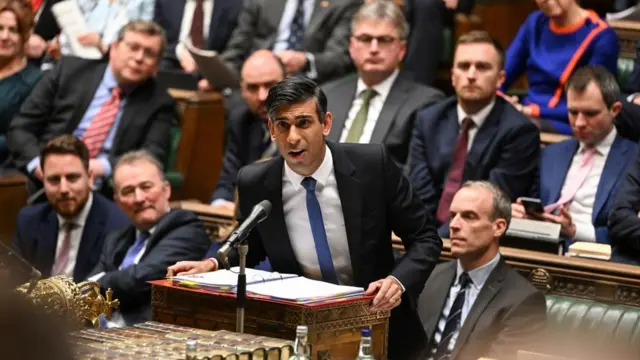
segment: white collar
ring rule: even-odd
[[[93,197],[92,192],[89,192],[88,198],[82,210],[72,218],[68,220],[61,216],[60,214],[56,213],[59,225],[60,229],[64,223],[73,223],[77,227],[83,227],[85,224],[93,202]]]
[[[321,164],[317,170],[311,175],[321,187],[326,185],[327,182],[330,175],[333,170],[333,161],[332,154],[328,146],[325,143],[325,155],[323,160]],[[298,191],[301,186],[301,182],[307,176],[303,176],[297,173],[289,167],[285,160],[284,169],[284,174],[285,178],[289,180],[293,186],[294,191]]]
[[[458,121],[460,125],[466,117],[472,118],[471,119],[478,130],[482,125],[488,116],[496,102],[495,98],[486,106],[474,114],[468,115],[463,109],[458,101],[457,108]]]
[[[378,95],[383,102],[386,99],[395,81],[399,74],[399,70],[397,68],[394,72],[381,82],[371,87]],[[363,81],[359,76],[358,78],[356,92],[356,97],[359,97],[365,90],[369,88]]]
[[[609,134],[596,145],[595,147],[598,153],[604,156],[608,155],[610,149],[617,135],[617,131],[615,127],[613,127]],[[578,150],[578,154],[582,153],[586,146],[583,142],[580,142]]]

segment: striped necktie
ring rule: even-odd
[[[454,335],[458,333],[461,326],[462,312],[466,297],[466,292],[472,281],[468,273],[463,272],[459,278],[460,289],[454,301],[447,317],[447,319],[436,350],[433,359],[438,360],[448,357],[450,354],[451,342]]]
[[[95,158],[102,148],[116,118],[119,110],[121,98],[121,88],[115,87],[111,89],[112,96],[103,104],[98,112],[89,125],[83,136],[83,142],[86,144],[89,151],[90,158]]]

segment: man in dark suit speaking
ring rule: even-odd
[[[41,160],[44,177],[44,189],[48,201],[25,207],[20,212],[17,219],[17,230],[14,238],[13,249],[33,266],[42,273],[43,278],[60,275],[67,275],[77,282],[84,281],[99,261],[105,237],[112,231],[125,227],[130,223],[127,218],[114,203],[97,193],[92,193],[93,175],[90,171],[88,150],[82,141],[71,135],[62,135],[47,142],[41,153]]]
[[[427,345],[421,359],[446,359],[475,360],[479,358],[514,359],[518,350],[534,347],[546,323],[546,304],[544,295],[513,269],[506,265],[499,251],[499,240],[508,228],[511,216],[511,206],[509,197],[495,185],[485,181],[471,181],[464,184],[454,197],[451,205],[450,220],[451,253],[457,260],[438,265],[429,279],[418,302],[418,311],[430,341]]]
[[[350,39],[349,52],[358,72],[324,85],[323,90],[327,94],[329,107],[333,115],[333,127],[328,139],[336,142],[369,143],[385,143],[392,158],[399,164],[404,164],[408,156],[409,144],[415,116],[418,111],[444,97],[440,91],[414,82],[408,75],[398,69],[406,51],[406,41],[408,26],[401,10],[392,1],[377,1],[360,7],[353,20],[353,33]]]
[[[110,177],[113,167],[119,156],[128,151],[143,148],[149,151],[162,162],[166,159],[170,141],[170,130],[176,114],[175,104],[167,92],[156,83],[152,76],[157,70],[164,46],[164,31],[155,23],[143,21],[134,21],[123,27],[116,40],[111,46],[108,62],[82,59],[71,57],[63,59],[54,69],[47,73],[25,101],[20,112],[12,121],[7,136],[7,142],[13,162],[10,166],[23,170],[41,182],[42,174],[38,157],[41,148],[49,139],[64,134],[71,134],[83,140],[88,147],[90,157],[89,168],[96,177],[105,178]]]
[[[249,235],[249,252],[246,265],[252,267],[268,256],[274,271],[299,274],[314,279],[366,288],[368,294],[377,293],[372,305],[375,310],[392,310],[390,333],[390,356],[399,359],[410,359],[426,340],[415,311],[415,302],[438,259],[442,244],[428,215],[408,182],[382,145],[340,144],[324,141],[332,127],[332,115],[327,110],[326,97],[313,81],[298,77],[290,77],[271,88],[267,101],[270,133],[282,156],[243,167],[238,176],[240,217],[247,217],[254,205],[267,198],[273,205],[270,216]],[[168,269],[169,275],[184,272],[201,272],[215,270],[217,263],[208,259],[200,262],[181,262]],[[407,253],[398,263],[392,254],[391,231],[402,238]],[[230,264],[238,264],[237,252],[230,254]]]

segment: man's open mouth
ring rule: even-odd
[[[291,150],[293,151],[289,151],[289,155],[295,158],[302,156],[302,154],[306,151],[304,150]]]

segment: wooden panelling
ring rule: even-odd
[[[0,205],[2,209],[0,219],[0,241],[10,246],[16,229],[16,220],[20,209],[26,205],[27,199],[27,195],[26,178],[21,175],[7,175],[5,176],[0,176]]]

